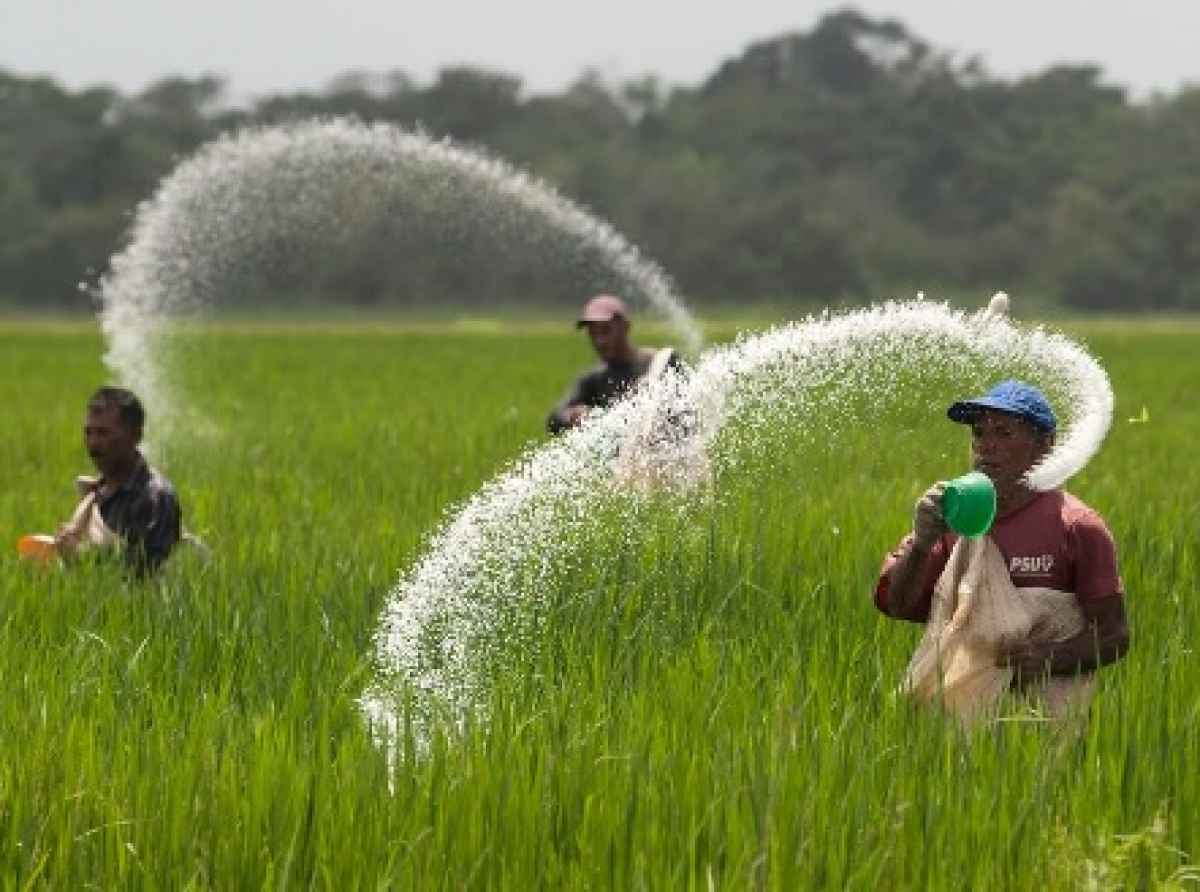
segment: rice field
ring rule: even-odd
[[[968,734],[891,696],[920,630],[879,616],[869,600],[880,559],[907,528],[912,502],[930,481],[963,470],[966,432],[911,406],[828,440],[781,440],[779,461],[747,465],[745,480],[724,480],[723,498],[684,513],[647,510],[632,549],[587,542],[529,634],[538,646],[512,649],[494,666],[486,709],[475,719],[402,732],[391,761],[375,742],[358,704],[375,674],[373,637],[386,594],[441,518],[541,438],[545,413],[591,355],[575,333],[539,324],[219,326],[191,335],[182,353],[192,414],[165,458],[191,527],[214,549],[210,563],[181,552],[154,584],[131,583],[110,565],[47,573],[18,562],[10,544],[23,532],[52,531],[73,506],[73,475],[89,471],[79,434],[84,399],[104,378],[99,335],[83,325],[0,324],[0,393],[3,397],[0,610],[0,888],[784,889],[1144,888],[1200,886],[1200,609],[1196,602],[1200,413],[1197,326],[1101,322],[1072,328],[1107,367],[1118,410],[1104,449],[1068,487],[1103,513],[1117,539],[1134,640],[1129,658],[1105,671],[1086,728],[1069,734],[1035,721],[1011,721]]]

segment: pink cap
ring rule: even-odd
[[[625,303],[618,297],[611,295],[603,294],[592,297],[585,305],[577,321],[577,328],[592,322],[605,322],[617,317],[628,319],[628,313]]]

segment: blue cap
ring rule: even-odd
[[[1013,414],[1024,419],[1040,430],[1054,433],[1057,423],[1056,416],[1044,394],[1037,388],[1024,382],[1010,379],[997,384],[985,395],[972,399],[956,402],[948,408],[947,414],[951,420],[961,423],[972,423],[981,410],[990,409]]]

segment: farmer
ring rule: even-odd
[[[1049,452],[1055,443],[1056,416],[1042,392],[1027,383],[1011,380],[996,385],[984,396],[955,403],[947,409],[950,420],[971,425],[973,467],[990,478],[996,490],[997,512],[989,537],[999,553],[995,561],[1007,592],[1000,604],[1017,602],[1023,588],[1042,606],[1066,593],[1065,607],[1076,616],[1073,635],[1046,636],[1047,617],[1036,618],[1025,634],[1006,640],[999,636],[988,656],[996,665],[1014,669],[1013,684],[1017,689],[1038,681],[1044,686],[1069,675],[1089,683],[1094,669],[1122,658],[1129,646],[1130,639],[1113,538],[1098,513],[1062,489],[1039,491],[1029,488],[1024,475]],[[939,582],[959,538],[947,529],[940,506],[945,483],[936,483],[916,502],[913,530],[884,561],[874,593],[876,606],[891,618],[921,623],[930,622],[935,593],[944,598],[953,588]]]
[[[128,389],[101,386],[88,400],[83,430],[84,445],[100,477],[77,477],[77,486],[82,499],[69,522],[62,525],[53,540],[58,554],[68,561],[89,548],[112,548],[121,552],[125,564],[139,576],[156,571],[181,539],[181,508],[172,484],[148,464],[138,449],[146,415],[138,398]]]
[[[625,304],[620,298],[610,295],[598,295],[587,301],[576,323],[577,328],[587,328],[592,346],[603,363],[580,376],[548,418],[547,427],[550,433],[557,434],[579,425],[592,410],[608,408],[633,389],[642,378],[660,374],[667,368],[680,369],[681,365],[674,351],[669,348],[654,349],[634,346],[629,337],[631,325]]]

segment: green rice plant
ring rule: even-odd
[[[192,410],[162,456],[183,497],[186,521],[214,550],[210,563],[181,552],[153,583],[130,582],[110,563],[47,573],[0,556],[0,885],[4,888],[499,888],[680,889],[1189,887],[1200,850],[1200,670],[1196,659],[1197,473],[1188,460],[1200,428],[1193,330],[1080,329],[1112,376],[1118,413],[1104,449],[1068,487],[1104,513],[1117,539],[1135,644],[1126,661],[1105,670],[1086,726],[1072,733],[1021,720],[966,733],[892,695],[920,628],[883,619],[869,600],[880,559],[907,528],[912,502],[929,482],[964,467],[966,432],[938,419],[938,398],[843,424],[827,439],[783,429],[774,448],[717,477],[719,497],[679,504],[648,500],[620,550],[603,510],[563,555],[570,563],[531,601],[513,592],[513,635],[494,651],[479,712],[415,728],[413,709],[389,760],[357,705],[374,675],[372,635],[397,572],[418,558],[437,520],[542,437],[543,416],[587,354],[580,340],[546,330],[244,326],[195,331],[178,384]],[[0,530],[10,544],[21,532],[50,531],[72,506],[72,475],[88,470],[78,435],[84,398],[103,377],[100,341],[90,330],[9,325],[0,330],[0,368],[7,419],[0,445],[8,485],[0,491]]]

